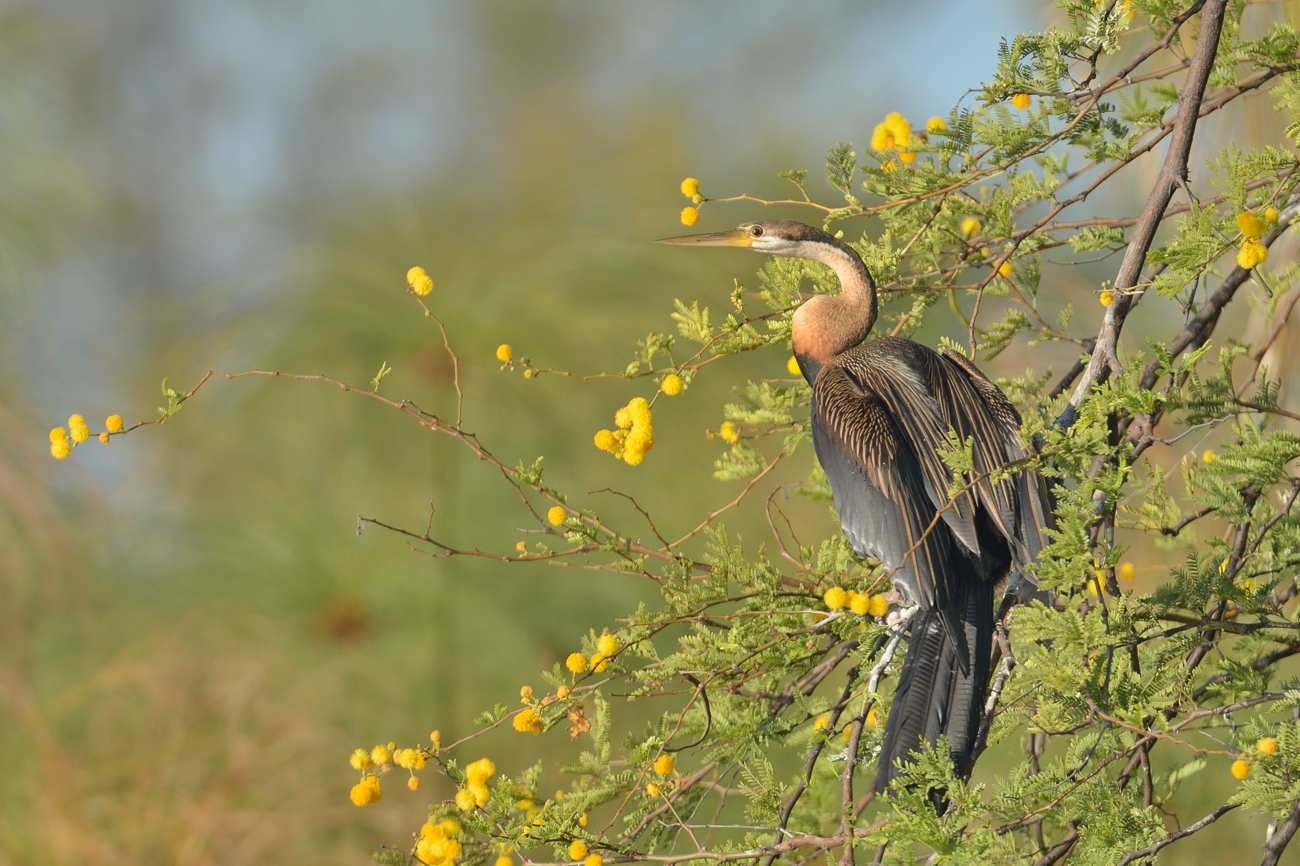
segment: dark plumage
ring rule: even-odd
[[[939,354],[906,338],[884,337],[864,343],[877,316],[875,286],[867,269],[854,249],[816,228],[792,221],[761,221],[719,234],[668,240],[681,244],[746,246],[757,251],[816,260],[833,268],[841,282],[840,295],[811,297],[794,313],[792,338],[801,369],[813,388],[811,418],[815,450],[830,484],[843,530],[859,556],[881,560],[897,591],[918,608],[912,623],[910,643],[887,722],[876,788],[882,792],[897,773],[897,763],[924,742],[933,744],[945,734],[956,771],[965,776],[973,757],[988,685],[995,585],[1014,568],[1020,576],[1046,543],[1045,530],[1052,526],[1050,496],[1042,476],[1031,468],[994,483],[986,476],[990,471],[1028,456],[1019,439],[1020,418],[1003,393],[965,357],[949,350]],[[950,430],[962,441],[970,440],[979,481],[948,503],[951,473],[938,454],[948,446]]]

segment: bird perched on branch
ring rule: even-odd
[[[820,262],[835,271],[842,288],[838,295],[813,295],[794,312],[791,337],[801,372],[812,386],[811,421],[815,451],[828,479],[844,532],[859,556],[879,560],[900,594],[915,608],[908,650],[888,717],[876,787],[883,792],[912,751],[945,735],[956,772],[966,778],[973,762],[988,687],[996,584],[1014,570],[1007,598],[1012,600],[1027,566],[1047,543],[1044,531],[1052,526],[1051,499],[1042,475],[1032,465],[994,481],[989,473],[1030,456],[1020,442],[1020,418],[1004,394],[966,357],[949,349],[941,354],[908,339],[888,335],[866,342],[877,316],[876,286],[860,255],[847,244],[821,230],[794,220],[748,222],[730,231],[665,239],[663,243],[694,246],[728,246]],[[953,446],[950,433],[971,446],[975,471],[950,498],[951,472],[939,455]]]

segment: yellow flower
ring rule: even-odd
[[[428,295],[433,290],[433,283],[432,279],[421,266],[414,266],[408,270],[406,277],[408,285],[415,294],[422,296]]]
[[[374,747],[371,751],[370,756],[374,764],[381,765],[389,762],[391,755],[389,749],[381,744]]]
[[[415,791],[419,789],[421,783],[419,777],[412,775],[408,780],[407,785],[410,790]]]
[[[436,841],[432,841],[428,843],[429,850],[436,862],[453,861],[460,857],[462,850],[461,844],[458,840],[444,838]]]
[[[823,597],[823,601],[830,610],[838,610],[844,608],[849,602],[847,591],[839,587],[832,587],[826,591]]]
[[[588,664],[587,659],[582,653],[574,652],[567,657],[565,664],[567,669],[571,672],[577,674],[584,672],[587,668]]]
[[[1099,302],[1104,307],[1108,307],[1112,305],[1114,301],[1114,294],[1112,290],[1103,290],[1099,296]]]
[[[1023,93],[1019,93],[1012,96],[1011,101],[1012,105],[1016,108],[1022,110],[1029,108],[1031,101],[1031,97],[1027,94]]]
[[[589,819],[588,815],[585,813],[579,817],[578,822],[581,827],[585,828],[588,824]]]
[[[474,796],[467,787],[458,790],[455,796],[455,803],[458,808],[463,811],[469,811],[475,808],[476,805]]]
[[[982,227],[979,221],[976,217],[968,215],[961,220],[959,224],[960,232],[964,238],[969,239],[979,234]]]
[[[446,837],[453,837],[460,834],[462,827],[461,823],[457,820],[452,818],[446,818],[439,822],[439,826],[441,830]]]
[[[940,133],[945,131],[947,127],[946,121],[941,116],[933,116],[926,122],[926,132],[934,134]]]
[[[108,431],[104,431],[97,435],[99,440],[102,444],[108,444],[110,440],[110,435]]]
[[[490,798],[490,792],[487,786],[482,784],[470,784],[467,788],[474,801],[475,805],[482,806],[486,804]]]
[[[55,443],[66,441],[68,437],[67,431],[62,427],[57,427],[50,430],[49,439],[52,444]]]
[[[1214,451],[1210,449],[1206,449],[1202,456],[1202,461],[1208,465],[1214,463],[1217,458],[1217,456]]]
[[[90,431],[83,417],[79,414],[72,414],[68,420],[68,428],[73,442],[79,444],[87,440],[90,436]]]
[[[425,822],[420,829],[420,837],[431,842],[439,840],[446,837],[440,825],[430,822]]]
[[[698,211],[694,206],[689,206],[682,209],[680,216],[681,224],[688,226],[694,226],[698,220]]]
[[[898,163],[894,160],[890,160],[881,166],[882,170],[887,173],[894,173],[898,168]]]
[[[1131,562],[1123,562],[1117,569],[1117,574],[1119,578],[1127,581],[1135,579],[1136,573],[1136,566]]]
[[[564,523],[567,516],[567,511],[562,507],[557,505],[550,508],[547,512],[547,519],[553,525],[559,526]]]
[[[914,152],[904,152],[899,154],[899,160],[904,164],[912,164],[916,159],[918,155]]]
[[[510,361],[513,355],[513,350],[511,346],[503,343],[497,347],[495,354],[497,359],[504,363]]]
[[[999,267],[997,272],[1000,277],[1005,278],[1010,278],[1013,270],[1009,261],[1004,261]]]
[[[787,361],[786,366],[789,373],[793,376],[797,376],[801,375],[801,369],[796,356],[791,355]]]
[[[870,600],[868,613],[874,617],[882,617],[888,612],[889,604],[888,600],[882,595],[873,595]]]
[[[1267,221],[1271,223],[1276,223],[1279,217],[1279,212],[1277,208],[1273,207],[1269,207],[1264,211],[1264,216]]]
[[[893,139],[893,146],[905,146],[911,143],[912,135],[912,125],[898,112],[893,112],[886,115],[883,124],[889,134]]]
[[[495,862],[495,866],[514,866],[514,861],[509,857],[505,855],[500,855]]]
[[[617,652],[618,646],[618,641],[614,636],[608,633],[604,633],[597,639],[596,643],[597,651],[606,656],[611,656]]]
[[[592,853],[587,856],[584,860],[584,866],[603,866],[603,858],[600,854]]]
[[[1255,750],[1261,754],[1271,756],[1278,754],[1278,744],[1276,739],[1272,737],[1265,737],[1258,740],[1255,745]]]
[[[1251,239],[1256,239],[1264,236],[1268,230],[1268,221],[1249,211],[1242,211],[1237,217],[1237,224],[1244,237]]]
[[[557,690],[556,697],[560,700],[565,700],[569,696],[571,689],[567,686],[562,685]]]
[[[830,720],[828,715],[822,715],[815,720],[812,728],[816,731],[825,729],[828,725]]]
[[[597,448],[611,453],[615,451],[617,446],[617,441],[612,431],[604,429],[596,433],[593,441]]]
[[[597,652],[591,656],[591,668],[594,673],[602,673],[607,669],[608,661],[604,654]]]
[[[861,615],[865,615],[869,612],[870,597],[853,591],[848,592],[848,607],[856,614]]]
[[[684,196],[691,198],[699,194],[699,182],[696,178],[688,177],[681,182],[680,189]]]
[[[363,770],[369,767],[373,764],[370,754],[364,749],[358,748],[351,755],[349,761],[352,767],[357,770]]]
[[[866,717],[865,722],[866,726],[873,729],[878,725],[879,713],[877,707],[873,706],[869,711]]]
[[[634,397],[627,405],[633,425],[640,424],[650,424],[652,417],[648,402],[644,397]]]
[[[1241,780],[1245,778],[1249,774],[1250,768],[1249,762],[1242,760],[1235,760],[1230,769],[1231,773],[1236,779]]]
[[[647,784],[646,789],[647,794],[652,797],[658,797],[660,793],[660,788],[656,783],[652,782]]]
[[[430,737],[431,742],[435,744],[435,745],[440,744],[442,737],[440,730],[435,730],[431,732]]]
[[[538,375],[537,371],[533,369],[529,368],[524,370],[524,375],[523,373],[525,379],[531,379]]]
[[[62,439],[58,441],[51,442],[50,447],[51,455],[56,459],[63,459],[69,456],[71,449],[71,445],[68,440]]]
[[[380,780],[377,775],[367,774],[360,782],[352,787],[350,794],[352,802],[359,807],[377,802],[382,799],[382,789]]]
[[[632,415],[630,409],[626,406],[616,410],[615,417],[615,426],[621,429],[626,429],[631,427],[632,423]]]
[[[721,425],[718,435],[725,441],[731,444],[735,444],[740,438],[735,424],[728,420]]]
[[[1237,255],[1238,266],[1245,270],[1250,270],[1264,262],[1268,256],[1268,249],[1253,238],[1249,238],[1242,243]]]
[[[581,860],[585,858],[588,852],[587,844],[582,839],[574,839],[569,846],[568,853],[571,860]]]
[[[893,137],[884,123],[879,123],[873,130],[870,143],[873,150],[879,151],[883,151],[892,149],[894,142]]]
[[[672,773],[675,765],[674,758],[668,754],[662,754],[654,761],[653,768],[655,772],[662,776],[666,776]]]
[[[526,704],[532,699],[534,693],[531,686],[526,685],[521,687],[520,694],[521,701]]]
[[[681,393],[683,389],[683,382],[680,376],[674,373],[670,373],[664,377],[661,383],[661,390],[668,396],[675,396]]]
[[[526,708],[518,713],[514,718],[512,723],[515,730],[522,732],[527,732],[540,733],[540,730],[535,730],[535,728],[539,728],[543,725],[537,715],[536,711],[530,708]]]
[[[495,774],[496,768],[494,762],[487,758],[481,758],[468,765],[465,769],[467,782],[471,785],[484,785]]]
[[[108,417],[105,423],[106,429],[110,432],[119,432],[123,430],[124,424],[122,417],[116,413]]]

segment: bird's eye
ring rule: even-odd
[[[763,229],[760,225],[755,225],[750,228],[749,232],[751,236],[756,238],[763,236]]]

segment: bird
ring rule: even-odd
[[[812,260],[829,267],[839,279],[839,294],[814,294],[792,313],[791,338],[800,371],[811,387],[810,422],[816,456],[827,477],[843,532],[860,558],[878,560],[912,615],[908,646],[886,723],[875,787],[883,793],[916,751],[944,736],[955,773],[965,780],[973,765],[989,682],[996,585],[1009,576],[1003,604],[1013,603],[1034,579],[1028,568],[1049,541],[1053,522],[1051,492],[1020,439],[1021,417],[1005,395],[966,356],[949,348],[940,353],[907,338],[891,335],[868,339],[879,312],[876,285],[869,270],[854,247],[818,228],[794,220],[760,220],[723,232],[667,238],[659,242],[675,245],[739,247],[766,254]],[[952,473],[941,457],[945,450],[970,443],[974,478],[950,498]],[[930,791],[931,802],[942,812],[945,793]],[[1018,466],[994,479],[989,474],[1012,463]]]

